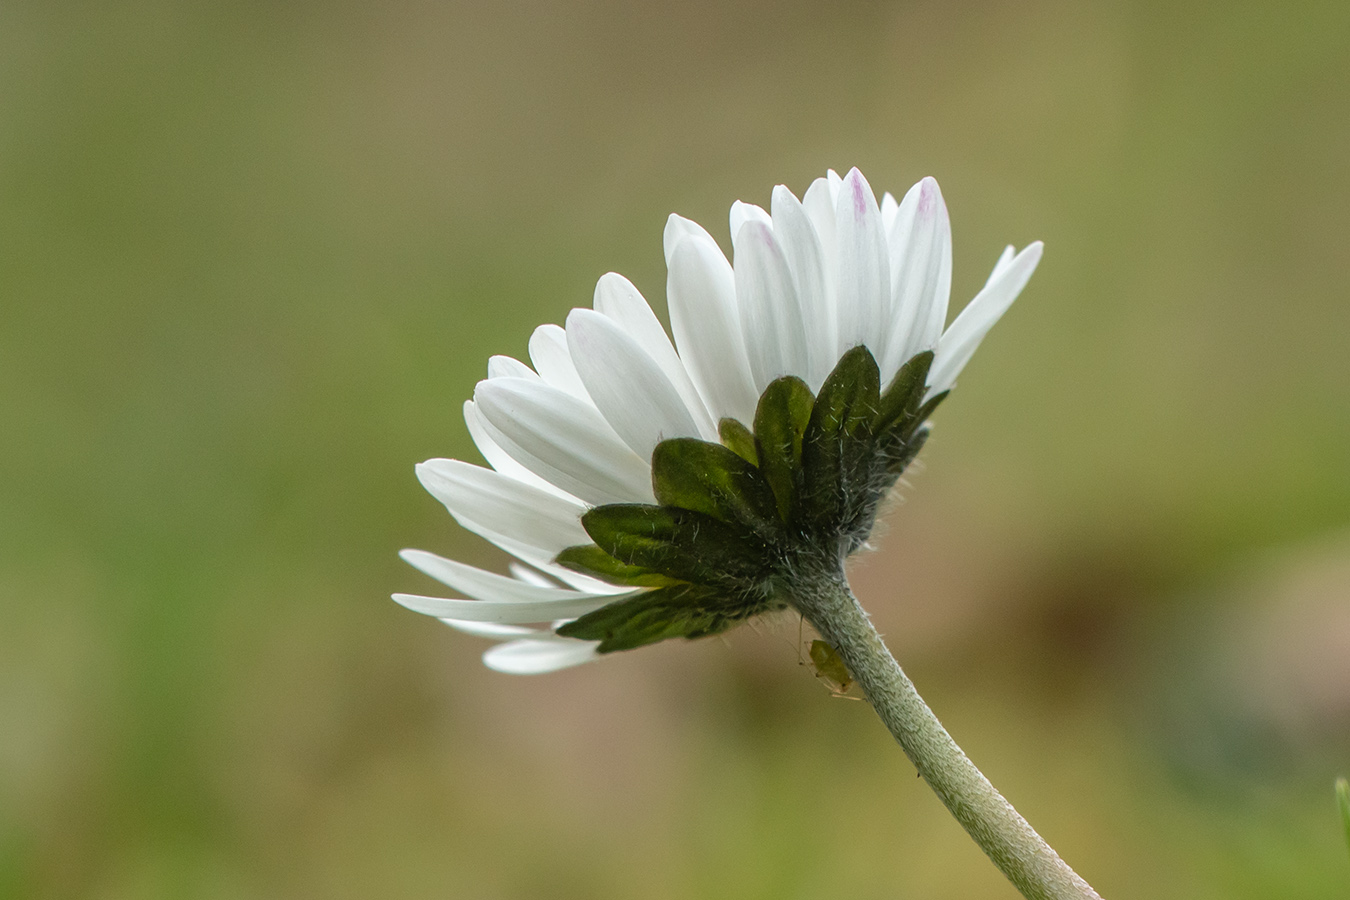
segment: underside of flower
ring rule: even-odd
[[[719,633],[756,614],[793,606],[821,635],[810,651],[819,673],[843,690],[854,680],[924,779],[1001,870],[1029,900],[1101,900],[971,764],[923,701],[878,634],[844,578],[843,564],[870,536],[880,503],[926,442],[930,418],[985,335],[1025,286],[1041,257],[1041,244],[1003,251],[983,289],[945,330],[952,269],[949,219],[935,180],[926,177],[897,202],[887,193],[880,203],[857,168],[842,179],[831,170],[798,200],[784,185],[774,188],[771,212],[738,201],[730,212],[734,267],[708,232],[673,214],[664,233],[672,340],[633,284],[612,272],[598,281],[593,310],[573,309],[564,328],[543,324],[529,340],[530,364],[495,356],[463,412],[473,439],[491,468],[440,458],[417,466],[419,479],[460,524],[515,557],[510,578],[421,551],[404,550],[403,559],[471,599],[394,594],[395,601],[464,631],[500,642],[483,656],[488,667],[517,674],[548,672],[674,637],[691,639]]]
[[[517,674],[550,671],[660,640],[717,633],[755,614],[786,605],[794,579],[838,575],[843,560],[868,538],[880,501],[923,443],[928,416],[947,393],[981,341],[1025,286],[1041,256],[1041,244],[1005,248],[983,288],[945,329],[951,280],[951,225],[936,181],[926,177],[897,201],[888,193],[879,202],[858,170],[816,179],[800,200],[783,185],[773,189],[771,210],[737,201],[730,214],[734,266],[707,230],[673,214],[664,231],[670,335],[634,285],[614,272],[599,278],[592,309],[573,309],[563,326],[540,325],[529,340],[529,363],[496,355],[463,410],[468,429],[490,468],[450,459],[431,459],[417,467],[418,478],[461,525],[516,558],[505,576],[426,552],[405,549],[403,559],[461,594],[460,598],[395,594],[397,602],[469,633],[500,642],[483,656],[490,667]]]
[[[840,572],[844,560],[869,537],[879,504],[922,446],[929,430],[924,421],[946,395],[946,391],[923,400],[933,353],[929,350],[908,360],[883,394],[875,359],[866,347],[847,351],[815,397],[802,380],[790,375],[773,381],[759,399],[752,430],[732,418],[721,420],[721,444],[679,437],[658,443],[651,461],[656,504],[614,504],[595,507],[583,515],[582,523],[594,543],[567,548],[556,559],[563,566],[617,584],[651,589],[602,607],[556,629],[561,636],[598,641],[598,653],[628,649],[674,637],[695,638],[720,632],[754,615],[787,606],[796,580]]]

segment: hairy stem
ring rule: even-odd
[[[852,593],[845,579],[841,576],[799,581],[789,589],[790,601],[839,654],[881,719],[924,779],[959,822],[1009,880],[1028,900],[1102,900],[1095,890],[1076,874],[989,782],[952,739],[895,660]]]

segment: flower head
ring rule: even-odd
[[[667,296],[674,344],[636,287],[614,272],[598,280],[592,309],[572,309],[565,326],[541,325],[528,342],[531,365],[496,356],[463,411],[471,435],[491,468],[445,458],[418,465],[418,478],[460,524],[516,557],[508,577],[417,550],[403,551],[403,559],[472,600],[395,594],[397,602],[467,632],[500,641],[483,657],[490,668],[517,673],[545,672],[670,637],[700,637],[787,603],[784,587],[797,577],[834,570],[867,539],[881,499],[924,443],[930,416],[984,336],[1022,290],[1041,257],[1041,243],[1005,250],[983,288],[944,332],[952,271],[949,218],[936,181],[926,177],[897,202],[887,193],[879,204],[860,171],[817,179],[800,201],[784,186],[774,188],[770,211],[738,201],[731,209],[734,267],[704,228],[673,214],[666,225]]]

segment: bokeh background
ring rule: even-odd
[[[684,2],[14,2],[0,5],[0,896],[22,898],[1014,898],[1014,894],[929,793],[864,704],[833,698],[802,664],[792,618],[533,680],[494,675],[477,662],[483,644],[394,606],[388,593],[433,587],[394,556],[410,545],[497,566],[503,561],[420,490],[411,466],[433,455],[476,459],[458,412],[492,352],[522,356],[531,327],[586,304],[601,273],[622,270],[663,310],[662,225],[672,210],[705,222],[725,241],[727,205],[857,164],[880,191],[938,176],[953,214],[956,248],[954,310],[979,287],[1004,243],[1045,239],[1048,253],[1029,289],[975,357],[855,584],[902,661],[961,744],[1069,861],[1110,898],[1345,898],[1350,876],[1330,789],[1350,754],[1350,4],[1327,2]]]

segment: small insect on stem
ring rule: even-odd
[[[834,696],[857,700],[861,699],[848,693],[854,682],[852,677],[842,659],[830,644],[820,639],[815,639],[810,643],[809,654],[817,677],[828,686]]]

